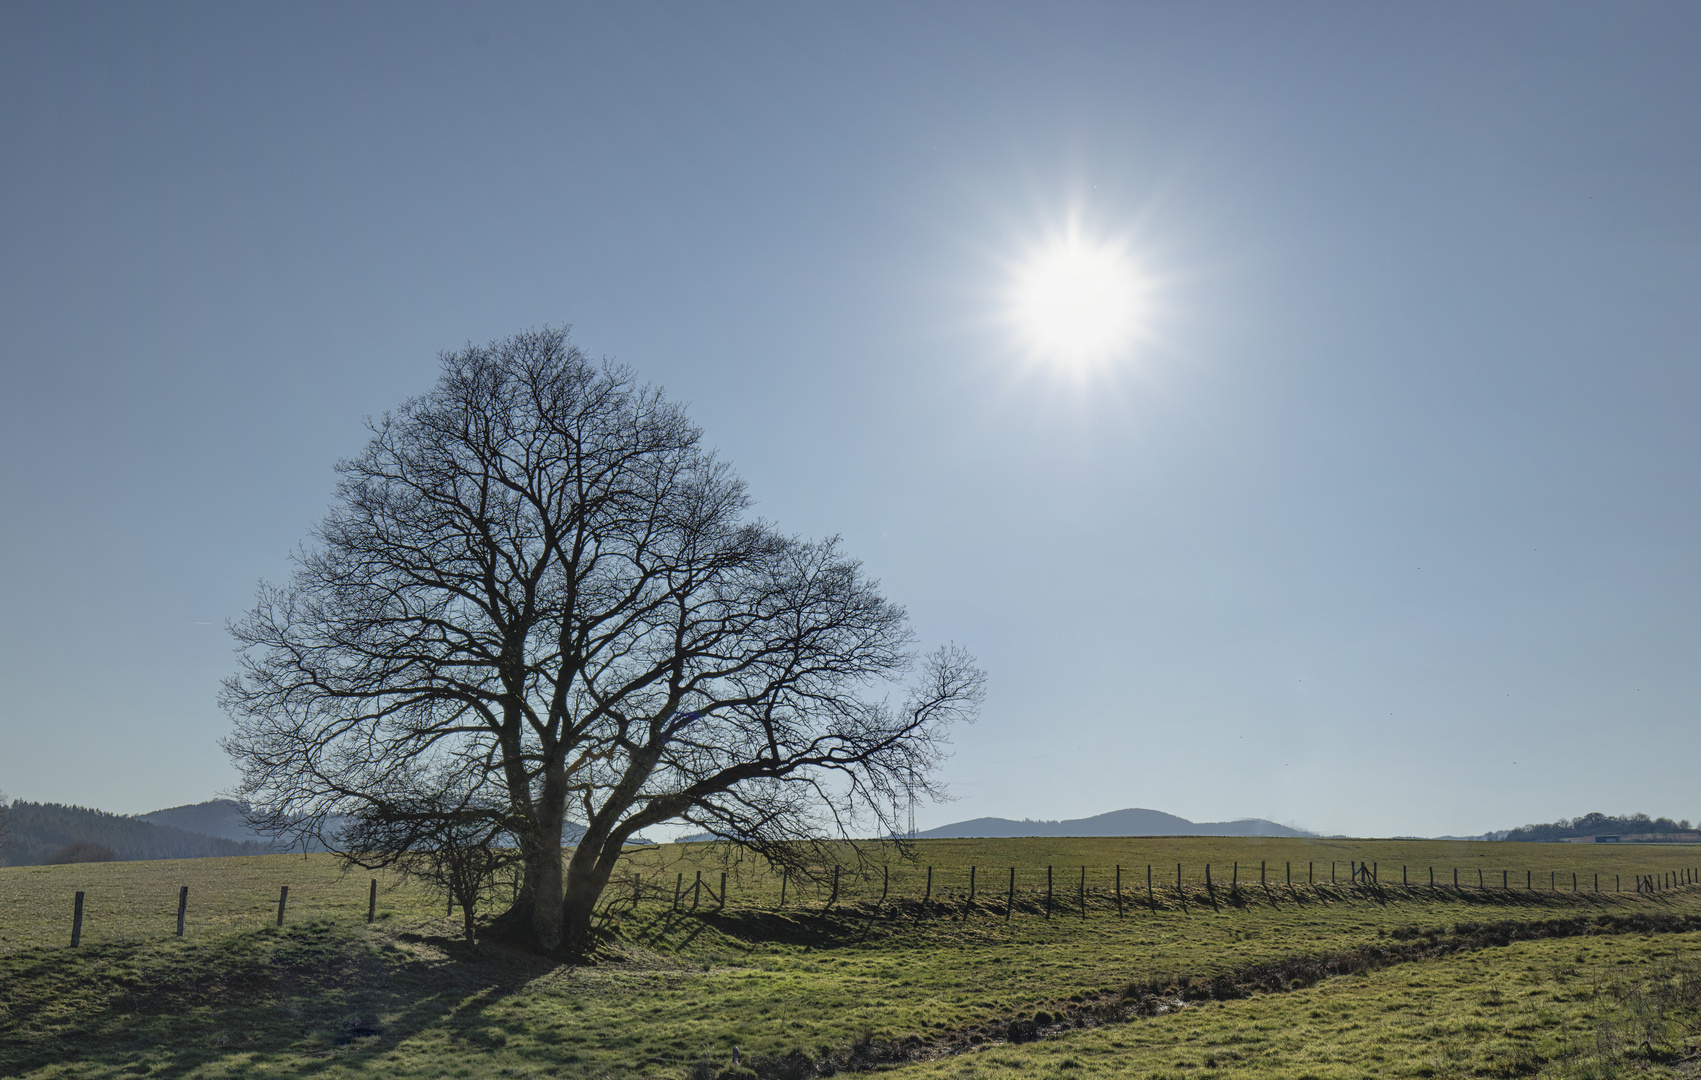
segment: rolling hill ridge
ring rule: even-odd
[[[1094,837],[1105,836],[1240,836],[1307,837],[1316,834],[1262,819],[1250,818],[1224,822],[1197,823],[1171,814],[1144,808],[1128,808],[1086,818],[1055,821],[1016,820],[993,817],[984,817],[950,824],[916,833],[918,838],[984,838],[1062,836]]]

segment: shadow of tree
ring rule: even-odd
[[[337,1063],[358,1071],[425,1029],[437,1029],[447,1040],[497,1045],[506,1040],[483,1020],[485,1011],[553,966],[546,960],[504,952],[472,951],[459,941],[410,935],[384,938],[333,924],[310,924],[230,935],[205,942],[148,942],[20,952],[0,959],[5,1008],[0,1013],[0,1075],[19,1075],[71,1060],[121,1073],[143,1071],[154,1077],[181,1077],[221,1062],[241,1073],[267,1066],[274,1073],[310,1075]]]

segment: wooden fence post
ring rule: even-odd
[[[182,939],[185,935],[185,929],[188,889],[188,885],[180,886],[179,902],[178,906],[176,936]]]
[[[833,877],[832,890],[828,901],[826,907],[830,909],[836,901],[839,894],[840,877],[841,867],[835,864],[833,872]]]
[[[1045,912],[1045,916],[1049,919],[1052,913],[1053,899],[1053,881],[1052,866],[1048,864],[1047,871],[1047,888]]]
[[[284,924],[285,911],[289,886],[283,885],[280,891],[277,914],[277,926],[280,927]]]
[[[1220,911],[1215,896],[1211,870],[1211,866],[1208,862],[1205,866],[1205,880],[1209,900],[1214,910]]]
[[[1015,883],[1015,868],[1011,867],[1009,873],[1009,887],[1007,896],[1006,915],[1006,921],[1010,921],[1009,920],[1013,911],[1014,887]]]
[[[1407,870],[1407,866],[1402,863],[1402,886],[1406,886],[1409,885]]]
[[[1478,873],[1479,875],[1479,890],[1481,891],[1486,889],[1483,880],[1483,870],[1479,867]]]
[[[1433,866],[1428,867],[1429,877],[1429,885],[1432,890],[1434,887],[1434,879]]]
[[[1261,887],[1266,886],[1266,871],[1267,865],[1266,861],[1261,860],[1260,865],[1260,883]]]
[[[782,868],[782,890],[780,900],[780,907],[784,908],[786,901],[787,889],[789,881],[789,866]]]
[[[723,870],[720,875],[720,888],[716,911],[724,910],[727,897],[727,872]]]
[[[1578,891],[1577,886],[1577,876],[1576,872],[1572,872],[1573,882],[1572,893]]]
[[[674,912],[678,912],[682,891],[683,872],[679,872],[676,877],[676,888],[674,894],[672,908]]]
[[[1315,885],[1314,868],[1314,862],[1308,860],[1308,885]]]
[[[971,865],[968,901],[971,908],[973,904],[976,892],[976,866]]]
[[[1087,916],[1086,895],[1085,887],[1086,871],[1084,864],[1081,868],[1079,891],[1080,895],[1080,904],[1081,916],[1084,920]]]
[[[930,864],[926,869],[926,891],[924,897],[924,902],[930,901],[931,895],[931,889],[933,878],[933,869]]]
[[[1183,911],[1186,912],[1186,894],[1183,886],[1182,873],[1182,863],[1177,863],[1177,889],[1181,905]]]
[[[701,871],[699,868],[695,873],[693,896],[691,908],[695,912],[699,905],[702,884],[701,879]]]
[[[1453,868],[1453,884],[1456,891],[1459,887],[1458,874],[1458,867]]]
[[[74,899],[74,908],[73,925],[71,939],[71,947],[79,947],[83,923],[85,895],[84,891],[76,891]]]
[[[884,903],[887,898],[889,891],[889,865],[883,867],[883,889],[880,903]]]
[[[1503,891],[1508,889],[1509,871],[1503,869]]]
[[[369,906],[367,923],[370,924],[375,921],[375,910],[378,887],[378,883],[376,879],[371,879],[369,891]]]

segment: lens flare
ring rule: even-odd
[[[1029,254],[1016,268],[1010,294],[1010,316],[1029,350],[1043,359],[1071,365],[1087,365],[1114,359],[1127,351],[1139,335],[1145,310],[1146,289],[1140,274],[1120,244],[1091,241],[1073,230]]]

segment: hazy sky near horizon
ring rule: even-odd
[[[959,732],[946,777],[959,801],[918,810],[921,828],[982,815],[1064,818],[1141,805],[1204,821],[1256,815],[1332,834],[1465,834],[1598,810],[1701,818],[1680,764],[1701,755],[1701,8],[1693,4],[994,4],[7,4],[0,8],[0,515],[0,791],[130,813],[208,798],[233,783],[215,691],[234,663],[226,630],[328,506],[335,462],[364,443],[363,420],[431,387],[440,350],[553,323],[679,398],[748,481],[764,516],[803,535],[841,534],[929,641],[956,640],[978,653],[991,678],[983,721]],[[1036,360],[1005,317],[1010,282],[1024,257],[1069,226],[1122,245],[1151,288],[1141,336],[1116,362],[1085,370]]]

